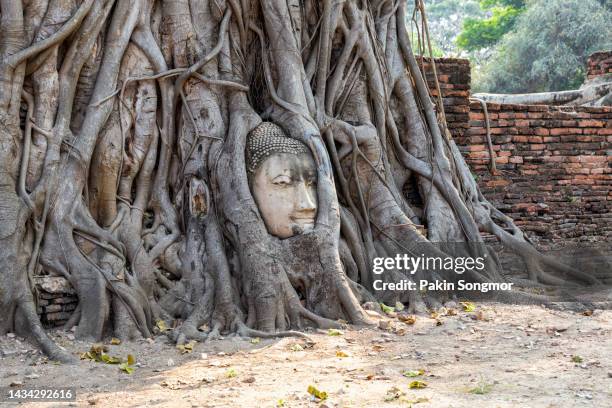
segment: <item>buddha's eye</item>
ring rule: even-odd
[[[290,185],[292,181],[290,177],[285,175],[281,175],[276,177],[275,177],[272,182],[276,185],[283,186]]]

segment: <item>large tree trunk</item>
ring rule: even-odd
[[[224,332],[263,336],[300,335],[293,330],[306,326],[337,327],[344,321],[356,324],[370,323],[360,304],[367,300],[404,301],[415,312],[436,306],[451,294],[430,295],[373,291],[372,259],[414,251],[431,256],[446,256],[450,250],[434,243],[445,241],[467,243],[453,253],[476,256],[488,253],[479,232],[490,232],[526,259],[532,280],[558,285],[558,272],[593,284],[593,279],[538,254],[512,222],[485,201],[452,140],[448,139],[442,113],[433,104],[412,51],[406,27],[407,5],[400,1],[226,0],[31,0],[1,0],[0,73],[0,304],[3,308],[0,333],[20,327],[56,359],[71,358],[47,338],[36,315],[29,277],[37,273],[65,276],[78,292],[79,306],[70,322],[79,338],[99,339],[110,333],[126,339],[152,335],[157,320],[181,320],[183,325],[172,331],[176,341],[213,338]],[[246,137],[263,119],[275,122],[290,136],[308,145],[316,164],[318,209],[314,231],[281,240],[269,234],[249,189],[245,164]],[[479,282],[503,279],[495,257],[490,257],[486,274],[468,271],[463,278]],[[410,277],[395,269],[384,276],[386,280],[419,279],[423,270]],[[419,198],[410,200],[402,193],[408,189],[418,192]],[[456,279],[443,271],[433,271],[438,278]]]

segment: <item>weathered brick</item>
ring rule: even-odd
[[[517,120],[514,122],[516,127],[530,127],[530,121],[526,120]],[[518,116],[519,115],[515,116],[518,117]],[[521,116],[523,116],[522,114]]]
[[[602,127],[606,126],[606,122],[598,120],[580,120],[579,123],[579,127]]]
[[[528,138],[528,142],[531,143],[536,143],[541,144],[543,141],[542,137],[538,136],[529,136]]]
[[[582,133],[581,129],[575,128],[556,128],[550,130],[550,134],[553,135],[563,135],[576,134],[580,134]]]

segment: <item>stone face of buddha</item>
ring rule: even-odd
[[[314,227],[317,208],[317,194],[316,187],[317,175],[314,161],[307,147],[300,142],[285,135],[279,127],[269,122],[264,122],[250,134],[247,143],[247,166],[249,173],[249,182],[251,191],[267,229],[270,234],[282,239],[312,231]]]

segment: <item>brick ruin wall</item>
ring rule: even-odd
[[[491,135],[499,174],[493,176],[488,169],[489,157],[486,145],[486,132],[483,112],[479,104],[470,102],[470,63],[465,59],[443,58],[435,60],[449,130],[465,156],[485,196],[495,205],[514,219],[521,228],[543,248],[553,244],[581,241],[610,241],[612,234],[612,144],[612,108],[580,108],[489,104]],[[64,278],[42,277],[35,282],[38,290],[38,311],[45,327],[54,327],[64,325],[77,304],[76,294]],[[611,53],[597,53],[590,58],[588,64],[588,78],[610,72]],[[431,67],[426,58],[423,63],[428,73],[426,77],[433,96],[438,96]]]
[[[598,76],[602,76],[608,74],[612,74],[612,51],[601,51],[593,54],[588,58],[587,63],[587,79],[591,79]]]
[[[46,327],[56,327],[63,326],[76,308],[78,301],[75,291],[66,279],[62,277],[42,276],[35,276],[34,281],[35,287],[37,291],[37,311],[41,318],[42,324]]]
[[[471,103],[470,108],[470,128],[464,135],[455,139],[474,174],[485,197],[510,217],[535,241],[544,247],[584,242],[612,241],[612,158],[610,149],[612,140],[612,107],[557,107],[542,105],[504,105],[488,103],[490,131],[497,171],[495,175],[490,173],[484,113],[479,103]]]
[[[544,105],[517,105],[488,103],[490,132],[498,172],[494,176],[489,170],[490,159],[487,146],[485,116],[480,103],[471,102],[469,112],[468,131],[454,137],[473,172],[484,195],[501,210],[512,218],[542,249],[564,246],[582,242],[599,243],[612,242],[612,107],[556,107]],[[611,73],[612,52],[599,52],[592,55],[587,61],[587,75],[589,79]]]
[[[443,58],[435,60],[449,130],[471,168],[485,197],[515,221],[542,249],[581,242],[612,241],[612,107],[556,107],[544,105],[517,105],[488,103],[490,132],[498,171],[496,175],[490,174],[484,115],[481,105],[470,100],[470,64],[466,59]],[[612,73],[612,51],[591,54],[587,63],[588,79]],[[433,97],[438,95],[429,59],[425,59],[426,78]]]
[[[470,94],[471,73],[469,61],[465,59],[449,58],[436,58],[435,62],[439,85],[444,107],[448,128],[453,137],[462,137],[469,127],[469,120],[470,104],[469,100]],[[426,73],[426,79],[433,97],[438,97],[438,92],[436,88],[434,75],[428,58],[426,58],[422,62],[419,58],[419,63],[423,65]]]

